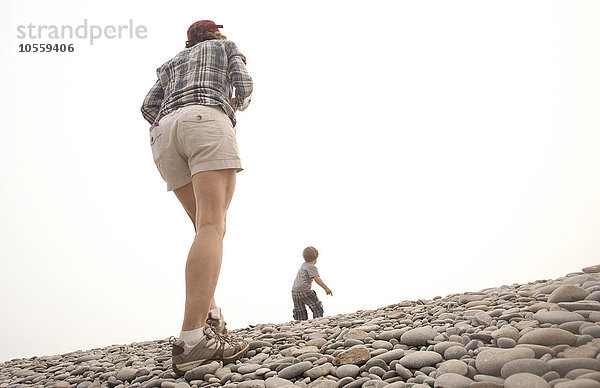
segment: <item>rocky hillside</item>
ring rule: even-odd
[[[170,362],[171,345],[169,339],[82,351],[55,356],[13,360],[0,364],[0,388],[25,387],[155,387],[172,388],[221,386],[235,388],[313,387],[317,388],[426,387],[529,387],[600,387],[600,265],[553,280],[540,280],[526,284],[505,286],[426,300],[407,301],[373,310],[285,324],[264,324],[234,331],[233,335],[247,338],[251,345],[247,356],[234,364],[222,365],[216,362],[196,368],[179,377],[172,372]]]

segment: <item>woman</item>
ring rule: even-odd
[[[191,25],[187,32],[186,49],[157,69],[158,80],[147,95],[142,106],[142,115],[150,124],[150,140],[154,160],[162,177],[166,182],[168,191],[173,191],[193,222],[196,233],[186,262],[186,297],[184,318],[180,335],[173,345],[172,355],[173,371],[182,373],[208,361],[219,360],[226,363],[235,361],[244,355],[248,347],[247,342],[226,337],[225,321],[213,298],[220,270],[227,210],[233,195],[236,181],[236,173],[242,170],[236,141],[235,110],[245,110],[250,103],[253,83],[245,67],[246,60],[233,43],[220,33],[221,26],[209,20],[201,20]]]

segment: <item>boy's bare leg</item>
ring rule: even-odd
[[[226,213],[234,192],[236,173],[234,169],[200,172],[192,177],[191,189],[193,190],[195,208],[194,223],[196,230],[194,241],[191,247],[186,265],[186,299],[184,319],[182,327],[182,331],[194,330],[205,325],[209,309],[216,307],[213,297],[219,275],[222,257],[222,243],[225,232]],[[189,215],[191,210],[190,189],[187,185],[174,191]]]

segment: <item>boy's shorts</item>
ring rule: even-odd
[[[161,118],[158,124],[150,131],[150,142],[154,160],[161,175],[167,184],[167,191],[177,189],[191,182],[193,175],[200,172],[227,169],[236,169],[239,173],[242,169],[236,138],[236,131],[231,122],[220,106],[190,105],[178,109]]]
[[[324,311],[322,302],[318,298],[316,293],[313,289],[308,291],[292,291],[292,297],[294,306],[293,313],[293,318],[296,320],[308,320],[308,314],[305,306],[308,306],[311,310],[313,314],[313,318],[318,318],[323,316]]]

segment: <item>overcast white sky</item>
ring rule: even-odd
[[[238,114],[238,138],[246,170],[238,176],[238,186],[229,215],[223,267],[216,296],[232,329],[265,322],[280,323],[291,320],[290,288],[306,244],[320,250],[319,270],[335,295],[327,298],[319,287],[327,315],[380,307],[391,303],[561,276],[600,261],[600,9],[598,1],[308,1],[298,2],[222,1],[157,2],[141,1],[10,1],[3,2],[0,18],[2,53],[0,185],[0,361],[167,337],[179,333],[184,301],[183,271],[194,228],[172,193],[168,194],[151,157],[146,124],[138,109],[156,78],[155,69],[183,48],[187,27],[198,19],[212,19],[225,26],[222,31],[246,54],[256,88],[250,108]],[[85,40],[17,39],[17,25],[80,25],[84,22],[102,26],[133,23],[147,27],[147,39],[99,39],[92,46]],[[19,43],[74,43],[74,53],[18,53]]]

